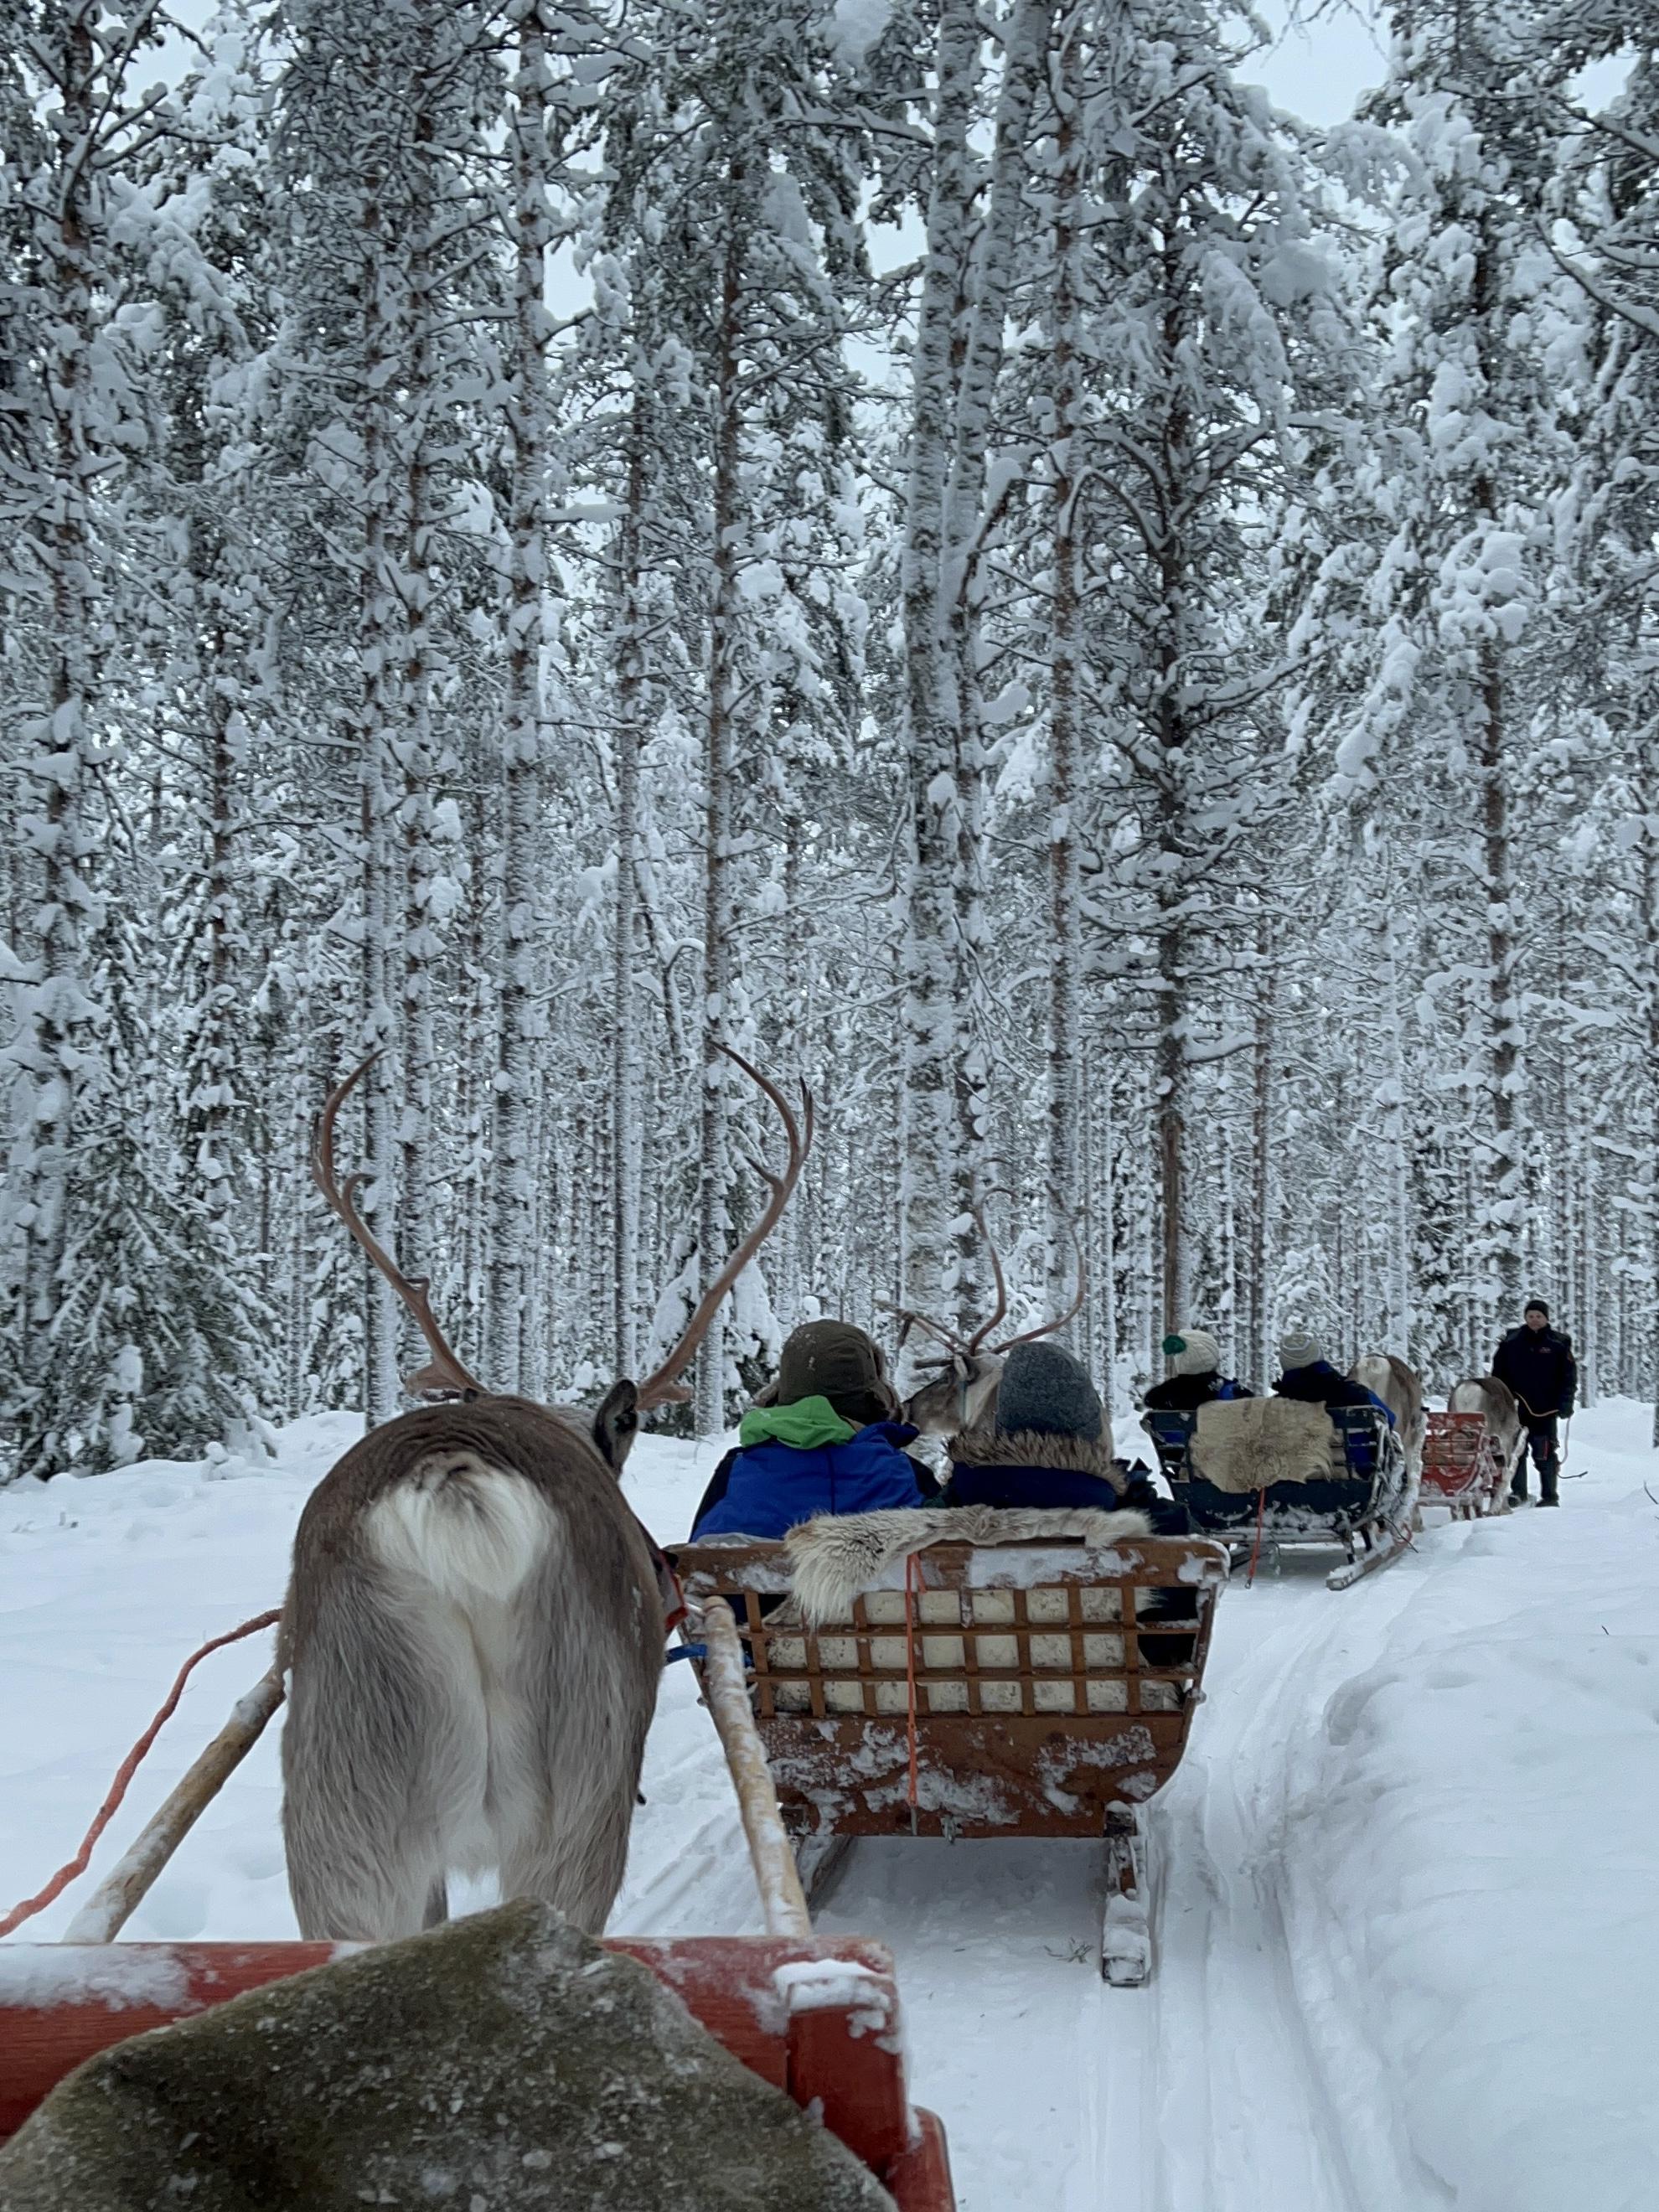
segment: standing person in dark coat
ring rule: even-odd
[[[1279,1349],[1282,1371],[1273,1386],[1273,1395],[1333,1407],[1370,1407],[1383,1413],[1391,1429],[1395,1425],[1395,1416],[1379,1397],[1326,1360],[1320,1340],[1305,1329],[1293,1329],[1281,1340]]]
[[[1527,1434],[1527,1451],[1521,1455],[1511,1480],[1511,1497],[1519,1501],[1527,1498],[1527,1453],[1538,1463],[1540,1506],[1557,1506],[1560,1462],[1557,1431],[1558,1419],[1571,1419],[1576,1400],[1577,1370],[1570,1337],[1551,1328],[1549,1307],[1542,1299],[1534,1298],[1523,1309],[1523,1324],[1503,1338],[1493,1358],[1492,1373],[1514,1392]]]

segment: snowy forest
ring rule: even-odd
[[[1255,80],[1263,27],[1209,0],[252,0],[180,21],[150,0],[0,0],[0,742],[8,812],[0,980],[9,1003],[0,1480],[191,1453],[319,1407],[391,1413],[414,1352],[402,1316],[311,1186],[310,1125],[330,1085],[379,1051],[340,1127],[368,1215],[492,1387],[576,1398],[650,1364],[760,1205],[776,1121],[719,1045],[814,1093],[819,1133],[798,1198],[703,1352],[681,1430],[722,1427],[799,1319],[839,1312],[894,1341],[892,1303],[970,1328],[989,1311],[992,1238],[1024,1321],[1084,1298],[1071,1341],[1121,1399],[1156,1372],[1167,1328],[1213,1328],[1233,1370],[1260,1379],[1287,1319],[1322,1329],[1336,1356],[1395,1350],[1439,1386],[1477,1371],[1534,1291],[1576,1335],[1586,1396],[1659,1386],[1659,6],[1651,0],[1401,0],[1384,81],[1349,123],[1316,130],[1276,112]]]

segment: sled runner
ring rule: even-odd
[[[1483,1413],[1431,1411],[1427,1415],[1422,1476],[1424,1503],[1445,1504],[1454,1518],[1468,1519],[1502,1512],[1507,1503],[1507,1474]]]
[[[1383,1413],[1368,1407],[1326,1407],[1274,1398],[1206,1405],[1197,1412],[1150,1410],[1145,1419],[1176,1501],[1187,1508],[1197,1529],[1224,1538],[1240,1552],[1253,1549],[1259,1539],[1276,1547],[1340,1545],[1346,1559],[1327,1577],[1328,1587],[1340,1589],[1392,1560],[1407,1546],[1412,1501],[1403,1448]]]
[[[956,1839],[1071,1837],[1103,1838],[1109,1849],[1101,1970],[1115,1984],[1144,1982],[1151,1969],[1147,1872],[1140,1810],[1179,1764],[1199,1692],[1226,1553],[1212,1541],[1131,1536],[1101,1544],[1060,1537],[1018,1542],[926,1540],[804,1619],[791,1556],[783,1545],[739,1541],[678,1547],[673,1559],[693,1605],[729,1601],[749,1656],[755,1721],[809,1895],[854,1838],[918,1833]]]

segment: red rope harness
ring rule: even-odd
[[[913,1835],[916,1832],[919,1802],[919,1780],[915,1611],[915,1598],[920,1585],[918,1555],[915,1552],[907,1554],[906,1564],[904,1610],[907,1651],[907,1678],[908,1800]]]
[[[1265,1486],[1258,1491],[1258,1509],[1254,1540],[1247,1578],[1247,1587],[1252,1587],[1255,1577],[1262,1538],[1265,1513],[1266,1491]]]
[[[262,1614],[206,1643],[188,1659],[178,1674],[169,1695],[122,1763],[106,1796],[74,1857],[58,1869],[40,1893],[15,1906],[0,1923],[0,1937],[4,1937],[49,1905],[87,1868],[94,1848],[122,1802],[136,1771],[179,1703],[188,1678],[200,1660],[216,1650],[275,1625],[280,1618],[280,1608]]]

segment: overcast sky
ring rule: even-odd
[[[1305,20],[1294,24],[1284,0],[1259,0],[1258,11],[1277,33],[1275,46],[1241,70],[1241,76],[1264,83],[1276,106],[1316,125],[1333,124],[1350,115],[1361,92],[1381,82],[1385,65],[1385,47],[1371,8],[1350,6],[1336,0],[1316,21],[1305,21],[1310,11],[1305,6],[1294,10]]]

